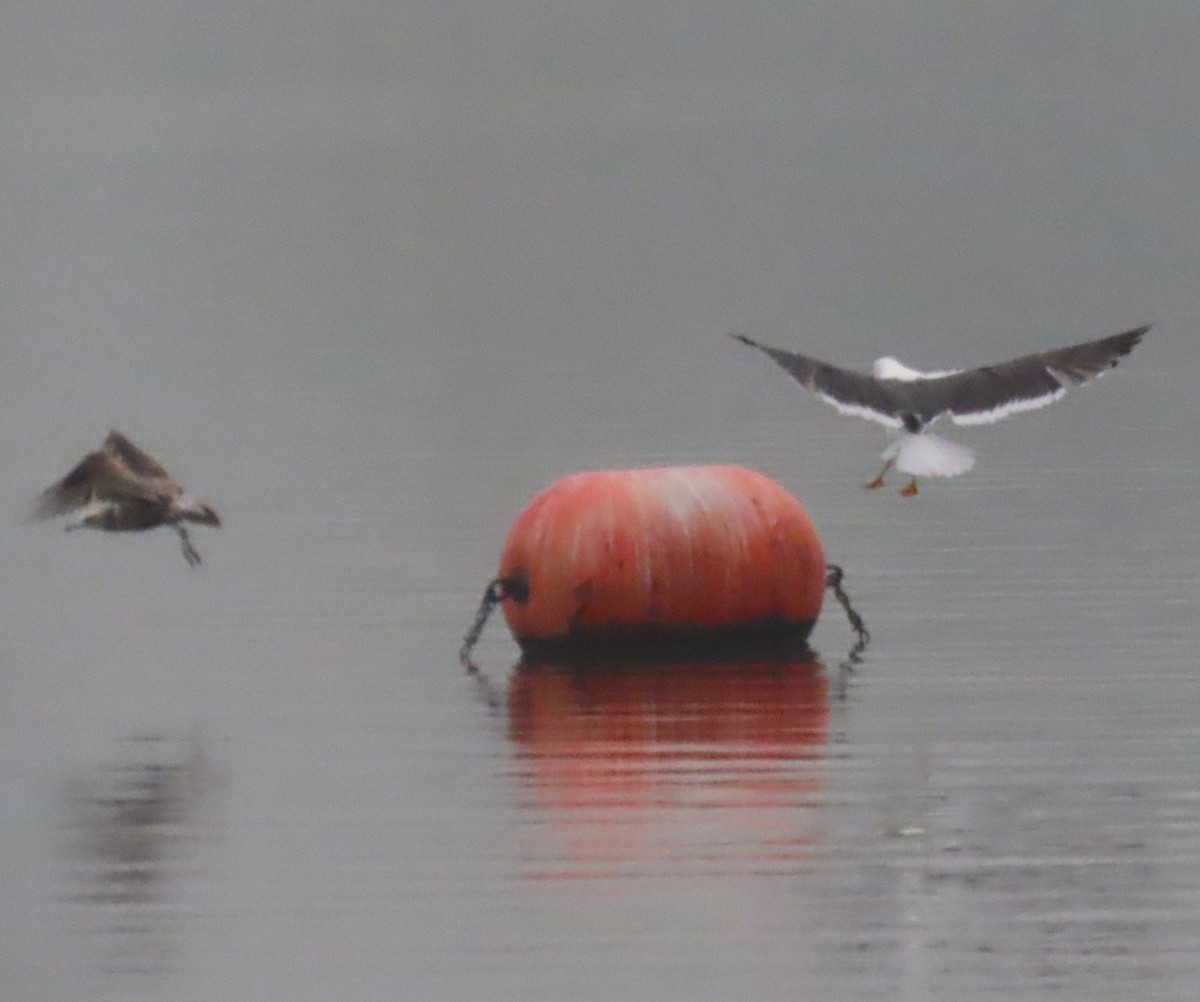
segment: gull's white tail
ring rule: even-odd
[[[962,474],[971,469],[975,462],[974,453],[968,447],[933,434],[925,433],[914,434],[902,433],[881,453],[884,460],[894,460],[896,469],[903,473],[914,476],[952,477]]]

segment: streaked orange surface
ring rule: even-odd
[[[536,496],[514,522],[501,556],[500,575],[526,574],[529,584],[529,601],[505,600],[502,609],[517,641],[562,637],[583,632],[643,627],[698,630],[719,629],[763,622],[811,624],[820,612],[824,591],[824,556],[812,522],[799,502],[774,481],[754,471],[734,466],[693,466],[579,473],[559,480]]]

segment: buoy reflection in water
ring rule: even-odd
[[[819,830],[815,809],[821,794],[821,763],[829,733],[828,680],[822,665],[810,660],[758,660],[709,663],[653,663],[574,666],[559,664],[518,665],[507,695],[510,737],[517,753],[517,773],[525,798],[522,804],[552,836],[527,875],[548,879],[700,873],[790,872],[807,860]]]

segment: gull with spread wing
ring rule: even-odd
[[[966,370],[923,372],[908,368],[890,356],[876,360],[871,374],[834,366],[807,356],[763,345],[740,333],[730,336],[764,352],[793,377],[842,413],[874,420],[890,429],[895,437],[881,455],[885,465],[876,478],[864,486],[871,490],[883,486],[885,474],[893,467],[912,478],[900,492],[904,497],[918,494],[917,476],[956,476],[969,470],[976,460],[972,451],[963,445],[929,433],[926,429],[943,415],[958,425],[986,424],[1047,405],[1063,397],[1070,386],[1083,384],[1105,373],[1137,345],[1150,328],[1146,325],[1101,339],[1018,358],[1009,362]]]

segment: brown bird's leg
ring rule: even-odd
[[[909,484],[899,491],[900,496],[911,497],[915,496],[919,493],[917,485],[917,480],[916,476],[913,476]]]
[[[884,477],[893,465],[894,459],[888,459],[884,464],[878,476],[873,480],[863,485],[864,489],[871,490],[877,489],[884,486]]]
[[[189,535],[185,527],[176,523],[175,528],[181,539],[183,554],[189,565],[193,567],[200,565],[201,561],[200,555],[191,543]]]

